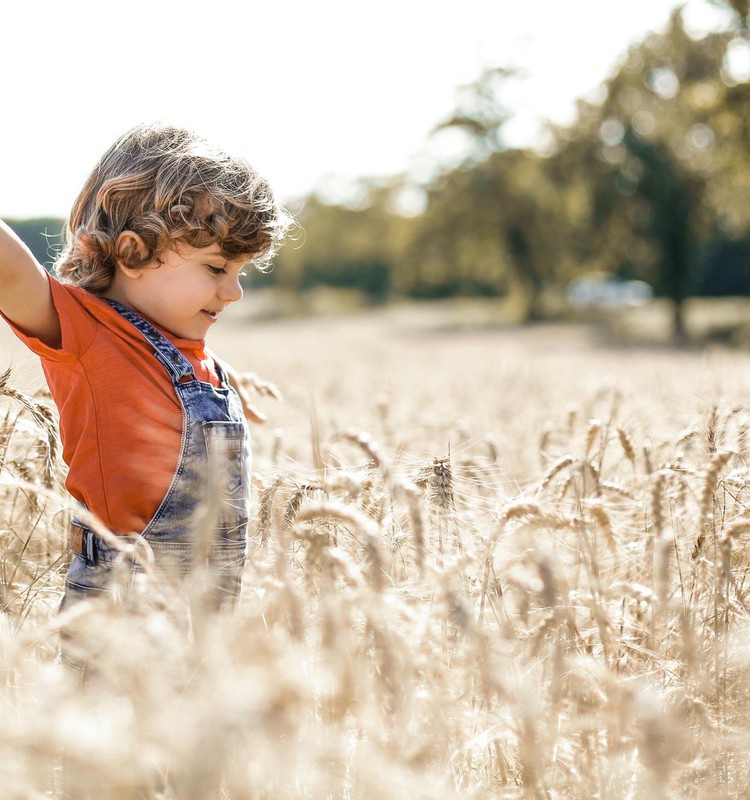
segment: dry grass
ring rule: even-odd
[[[9,799],[62,795],[64,763],[70,795],[82,798],[94,786],[106,797],[251,798],[742,798],[750,781],[750,663],[748,558],[747,359],[727,351],[679,354],[663,350],[600,351],[583,333],[563,329],[442,334],[402,316],[227,327],[215,350],[281,386],[286,402],[261,401],[273,421],[255,434],[255,512],[242,606],[235,615],[216,617],[204,608],[200,575],[188,587],[186,606],[158,590],[125,610],[115,598],[57,617],[66,510],[49,469],[50,435],[37,401],[3,399],[2,614],[0,621],[0,785]],[[55,659],[58,628],[97,652],[95,672],[83,687]]]

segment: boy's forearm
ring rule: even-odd
[[[20,329],[30,336],[36,337],[51,347],[59,347],[61,339],[60,321],[54,305],[45,269],[37,261],[29,249],[9,227],[0,220],[0,311]]]
[[[37,272],[44,269],[38,263],[29,249],[6,223],[0,220],[0,294],[2,290],[2,286],[6,286],[25,272]]]

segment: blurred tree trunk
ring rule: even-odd
[[[684,304],[681,300],[680,302],[674,301],[672,320],[672,336],[674,343],[680,346],[685,344],[687,340],[687,333],[684,315]]]
[[[649,224],[640,233],[655,245],[658,252],[658,264],[659,288],[673,303],[672,335],[675,343],[684,344],[687,338],[684,315],[684,302],[690,291],[692,279],[691,255],[694,251],[694,232],[698,227],[705,187],[701,179],[682,170],[666,145],[642,139],[628,126],[622,142],[628,151],[640,161],[643,172],[634,193],[634,199],[646,203],[651,217]]]
[[[527,232],[520,223],[511,223],[503,233],[503,242],[510,257],[511,267],[515,276],[515,282],[523,291],[525,306],[524,321],[533,322],[542,320],[544,316],[542,301],[543,280],[534,267],[534,261]]]

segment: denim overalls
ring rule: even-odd
[[[183,413],[182,447],[172,482],[157,511],[140,535],[148,544],[154,557],[151,572],[159,579],[183,579],[198,568],[209,570],[212,594],[217,605],[233,605],[238,601],[246,551],[246,530],[248,521],[250,456],[249,438],[239,397],[227,381],[225,372],[217,362],[216,368],[221,380],[221,388],[197,380],[190,362],[160,333],[138,314],[114,301],[108,300],[111,306],[138,330],[153,347],[155,356],[169,374]],[[122,555],[81,522],[75,519],[73,525],[80,529],[81,553],[75,553],[67,578],[62,606],[67,608],[74,601],[110,590],[113,564],[122,562]],[[126,592],[131,593],[134,583],[144,582],[143,568],[134,559],[130,565]],[[124,537],[130,541],[137,541],[137,537]]]

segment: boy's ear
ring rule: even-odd
[[[118,267],[127,273],[131,271],[140,272],[140,270],[130,266],[137,261],[141,261],[148,254],[148,249],[140,236],[136,233],[129,230],[125,230],[118,235],[115,242],[116,262]]]

